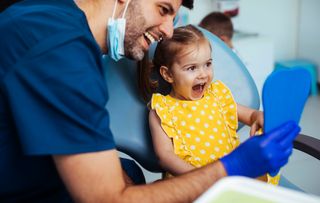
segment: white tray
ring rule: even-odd
[[[222,179],[215,184],[211,187],[202,195],[194,203],[256,203],[320,203],[320,197],[296,191],[279,186],[274,186],[263,182],[248,178],[242,177],[227,177]]]

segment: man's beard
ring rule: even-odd
[[[141,7],[139,1],[134,1],[134,4],[132,0],[128,8],[126,16],[127,21],[125,37],[124,43],[125,49],[125,55],[129,58],[139,61],[143,59],[145,53],[144,52],[142,46],[137,39],[141,38],[146,30],[145,25],[146,27],[146,21],[144,17],[141,12]]]

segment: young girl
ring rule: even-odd
[[[239,138],[236,132],[238,125],[238,120],[247,125],[251,126],[251,136],[263,126],[263,113],[243,106],[236,103],[228,87],[219,80],[212,82],[213,76],[211,47],[209,42],[199,30],[191,25],[175,29],[171,39],[166,39],[158,43],[155,53],[151,72],[146,70],[153,77],[145,78],[145,89],[161,93],[153,93],[151,100],[151,109],[149,115],[149,122],[155,151],[160,161],[160,165],[169,173],[174,176],[184,173],[212,162],[220,158],[229,153],[239,145]]]

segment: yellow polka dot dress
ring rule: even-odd
[[[161,126],[168,136],[172,139],[175,153],[182,159],[196,167],[201,167],[218,159],[229,153],[239,145],[239,138],[236,132],[238,124],[236,103],[229,89],[220,81],[217,81],[210,84],[202,99],[195,101],[191,101],[179,100],[171,97],[170,95],[164,96],[160,94],[153,94],[151,102],[151,108],[155,110],[161,121]]]

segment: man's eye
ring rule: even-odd
[[[160,6],[160,14],[163,16],[168,14],[169,13],[169,9],[165,8],[167,7]]]

